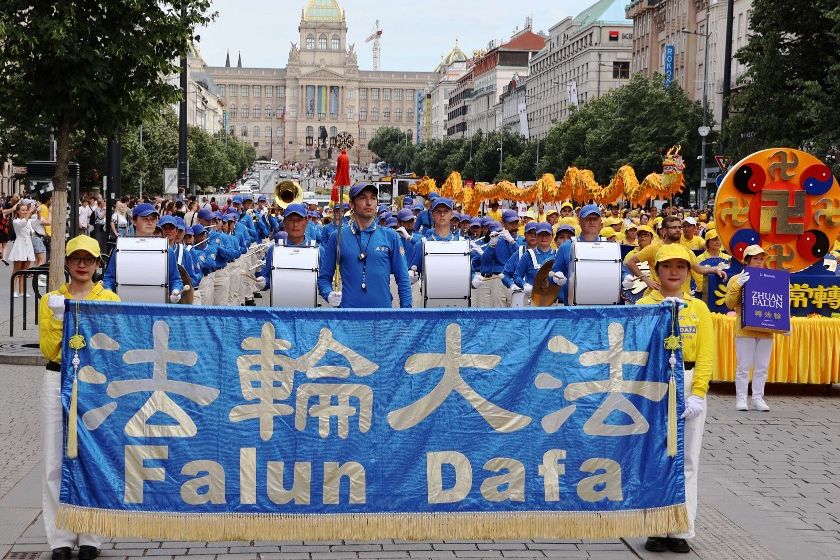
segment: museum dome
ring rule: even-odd
[[[344,22],[344,12],[336,0],[308,0],[303,11],[302,19],[306,22]]]

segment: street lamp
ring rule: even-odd
[[[708,65],[710,29],[709,22],[709,5],[707,2],[706,13],[706,32],[702,33],[681,29],[682,33],[695,35],[704,37],[704,58],[703,81],[702,108],[703,113],[702,118],[702,124],[698,129],[698,133],[701,138],[701,176],[697,202],[699,208],[706,204],[707,196],[706,155],[706,139],[711,131],[707,121],[708,105]]]

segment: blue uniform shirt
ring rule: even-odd
[[[524,239],[520,236],[514,238],[512,244],[501,237],[495,247],[488,246],[484,248],[484,252],[480,259],[480,273],[486,275],[492,275],[501,273],[510,257],[517,252],[518,247],[524,245]]]
[[[433,229],[430,210],[424,209],[417,215],[415,228],[422,233],[426,230]]]
[[[538,271],[545,262],[555,257],[557,250],[551,249],[544,252],[535,248],[536,249],[526,250],[522,258],[519,260],[514,277],[514,282],[517,286],[522,287],[526,284],[533,285],[535,276]],[[532,251],[536,261],[536,267],[532,256]]]
[[[401,308],[410,308],[412,299],[411,290],[403,248],[398,234],[393,230],[377,226],[375,223],[363,231],[359,231],[357,223],[343,227],[341,234],[340,268],[342,284],[342,299],[341,308],[391,308],[390,277],[394,275],[398,288]],[[336,246],[338,237],[337,231],[332,234],[324,247],[318,281],[319,294],[326,300],[332,290],[332,282],[336,265]],[[358,258],[363,251],[366,255],[365,264]],[[363,277],[366,289],[362,289]]]
[[[502,282],[505,287],[509,288],[513,285],[515,273],[520,260],[524,255],[527,248],[526,244],[521,244],[517,249],[509,258],[502,271]]]

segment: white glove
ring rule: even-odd
[[[530,283],[525,283],[523,287],[523,290],[526,296],[530,296],[532,293],[533,287]]]
[[[480,275],[477,274],[473,276],[471,283],[473,288],[475,289],[479,289],[480,287],[484,282],[484,278]]]
[[[741,287],[742,287],[749,281],[750,277],[750,276],[749,272],[744,271],[741,275],[739,275],[736,281],[737,285]]]
[[[503,230],[501,233],[501,237],[506,241],[510,243],[514,243],[514,239],[513,237],[508,230]]]
[[[483,248],[474,241],[470,241],[470,245],[471,251],[475,251],[479,256],[483,255]]]
[[[561,287],[567,283],[567,278],[562,272],[558,271],[552,271],[549,275],[552,282]]]
[[[494,247],[498,244],[500,236],[500,234],[496,232],[494,232],[491,236],[491,237],[488,244],[489,247]]]
[[[417,270],[416,267],[412,267],[408,272],[409,277],[411,284],[415,284],[420,278],[420,275]]]
[[[680,308],[687,307],[687,303],[682,298],[676,297],[667,297],[663,299],[662,305],[671,305],[676,304]]]
[[[170,294],[169,299],[171,303],[176,304],[180,302],[181,298],[181,294],[179,290],[175,289],[173,289]]]
[[[411,239],[411,236],[407,231],[405,227],[402,226],[396,229],[396,230],[404,239],[409,240]]]
[[[630,289],[634,286],[635,282],[635,277],[631,274],[627,274],[623,279],[622,284],[622,288],[629,290]]]
[[[57,320],[62,321],[64,316],[65,308],[65,297],[61,295],[57,294],[50,294],[48,297],[48,306],[50,310],[52,310],[54,316]]]
[[[342,292],[338,291],[338,292],[333,291],[329,293],[327,300],[330,306],[338,308],[341,304],[342,298]]]
[[[256,278],[256,286],[258,291],[261,291],[265,289],[266,283],[266,278],[261,276],[260,276]]]
[[[696,395],[690,395],[685,401],[684,406],[685,404],[683,415],[682,413],[681,418],[686,420],[694,418],[700,415],[706,408],[706,400]]]

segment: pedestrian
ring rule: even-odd
[[[659,280],[659,287],[640,299],[637,304],[659,304],[670,301],[680,306],[678,317],[684,370],[684,411],[681,417],[684,421],[684,463],[685,495],[688,526],[686,532],[664,536],[652,536],[647,539],[644,549],[654,552],[670,551],[680,553],[690,553],[690,547],[687,541],[695,536],[695,523],[698,499],[697,494],[699,463],[706,413],[706,395],[712,370],[714,335],[710,311],[702,300],[692,297],[683,287],[688,278],[693,256],[688,249],[676,242],[661,246],[655,255],[655,267]]]
[[[46,258],[49,258],[49,253],[51,245],[51,240],[52,228],[51,224],[52,218],[51,210],[52,200],[52,193],[45,193],[40,196],[40,205],[37,210],[37,214],[44,231],[42,239],[46,250]]]
[[[12,225],[15,235],[15,239],[9,252],[8,259],[13,264],[13,274],[20,271],[29,269],[35,258],[32,242],[32,227],[29,219],[31,212],[29,204],[22,200],[16,207]],[[15,278],[13,298],[23,297],[25,290],[25,279],[23,275]]]
[[[318,280],[319,293],[334,307],[351,308],[390,308],[392,304],[390,290],[390,275],[396,278],[401,309],[412,307],[411,287],[402,244],[399,235],[395,230],[379,227],[375,222],[378,190],[372,183],[359,183],[351,187],[349,195],[353,216],[351,223],[341,229],[340,262],[336,262],[336,249],[338,241],[338,230],[330,236],[324,250]],[[333,289],[333,277],[338,265],[341,278],[341,290]]]
[[[107,246],[106,223],[107,224],[105,202],[102,198],[97,198],[93,206],[93,228],[92,237],[97,240],[100,246],[100,250],[102,254],[107,254],[106,248]]]
[[[736,313],[735,324],[735,347],[737,364],[735,377],[736,399],[736,411],[748,411],[748,394],[750,369],[753,371],[752,382],[752,408],[766,413],[770,409],[764,399],[764,391],[773,345],[773,333],[741,329],[741,291],[750,279],[750,274],[746,270],[730,278],[727,286],[726,305]],[[750,245],[744,251],[744,266],[760,268],[764,267],[767,253],[758,245]]]
[[[80,205],[78,214],[79,232],[84,235],[89,235],[91,230],[91,224],[93,213],[93,209],[91,208],[89,199],[85,196],[82,200]]]
[[[47,260],[47,250],[44,240],[46,236],[45,228],[40,219],[36,210],[29,218],[32,231],[31,238],[35,259],[34,266],[37,267],[44,265]],[[47,275],[41,274],[38,279],[39,286],[46,286],[47,282]]]
[[[16,210],[20,200],[19,195],[14,195],[5,199],[0,210],[0,259],[6,266],[10,265],[7,259],[8,252],[10,249],[10,243],[13,239],[14,235],[12,224]]]
[[[128,236],[129,221],[130,222],[127,211],[127,207],[123,202],[118,201],[115,206],[115,210],[112,215],[110,223],[111,237],[115,242],[117,238]]]
[[[101,253],[98,242],[91,237],[80,235],[70,240],[65,248],[66,260],[65,265],[71,279],[59,288],[44,295],[39,303],[40,347],[42,353],[48,362],[44,375],[41,396],[41,413],[44,466],[42,492],[42,509],[48,544],[52,552],[52,560],[70,560],[73,546],[79,545],[78,560],[92,560],[98,557],[103,537],[90,534],[78,534],[56,527],[55,520],[59,500],[65,428],[63,419],[64,413],[61,400],[61,360],[63,333],[63,321],[66,300],[120,301],[114,292],[104,289],[101,283],[91,281],[98,266]],[[81,455],[78,460],[85,461]]]

